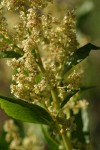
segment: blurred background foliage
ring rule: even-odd
[[[56,0],[55,5],[51,6],[53,5],[48,6],[47,10],[44,10],[59,17],[63,16],[67,8],[74,9],[75,9],[77,21],[77,37],[80,44],[80,46],[82,46],[87,43],[90,42],[96,45],[100,46],[100,0]],[[93,146],[93,150],[100,150],[100,142],[99,144],[100,138],[100,116],[99,118],[100,110],[100,60],[100,51],[92,51],[89,56],[83,64],[83,67],[85,71],[84,81],[83,81],[86,85],[90,86],[92,85],[96,85],[96,89],[90,90],[86,93],[83,96],[87,98],[89,101],[89,121],[90,121],[89,125]],[[9,96],[10,94],[10,90],[11,76],[12,70],[6,64],[6,60],[0,60],[0,93],[3,95]],[[9,27],[12,32],[12,27],[17,20],[17,14],[13,14],[13,12],[5,15],[8,19],[9,17],[8,21]],[[1,129],[3,124],[6,119],[8,118],[0,108],[0,131]]]

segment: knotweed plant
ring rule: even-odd
[[[87,141],[85,139],[85,135],[79,122],[82,122],[81,115],[81,109],[87,108],[88,102],[85,100],[79,98],[79,93],[92,87],[88,87],[82,86],[81,77],[83,73],[82,68],[80,71],[76,70],[74,66],[78,64],[89,55],[89,51],[98,49],[100,48],[89,43],[84,46],[80,48],[76,38],[76,25],[75,12],[72,10],[66,10],[64,18],[55,17],[45,11],[45,9],[49,3],[53,3],[53,0],[2,0],[0,6],[0,58],[8,58],[7,65],[13,69],[12,82],[11,87],[11,92],[14,96],[11,98],[4,96],[0,96],[0,100],[1,108],[3,108],[8,115],[15,119],[21,120],[23,122],[28,122],[32,123],[41,124],[45,140],[47,144],[48,149],[53,150],[76,150],[89,149]],[[39,150],[44,149],[43,143],[38,137],[34,137],[31,132],[26,133],[25,137],[21,136],[20,127],[15,124],[13,120],[8,120],[4,126],[4,130],[7,132],[6,139],[9,144],[9,149],[14,150]],[[18,23],[13,27],[12,31],[9,30],[9,26],[7,23],[6,12],[16,13],[18,18]]]

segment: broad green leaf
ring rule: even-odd
[[[3,52],[0,52],[0,58],[17,58],[17,59],[21,57],[21,54],[14,51],[7,51]]]
[[[74,66],[78,64],[88,56],[91,50],[99,50],[100,48],[100,47],[94,45],[90,43],[87,44],[80,48],[71,56],[70,57],[68,61],[66,63],[64,67],[63,74],[62,72],[63,75],[67,72]]]
[[[47,130],[47,128],[46,130],[43,126],[42,128],[42,132],[43,131],[44,138],[48,146],[49,150],[58,150],[58,146],[59,146],[57,142],[55,141],[53,141],[55,140],[51,138]]]
[[[61,104],[60,108],[61,106],[61,108],[64,107],[65,104],[69,101],[71,97],[75,95],[75,94],[79,92],[81,95],[81,92],[83,92],[90,89],[97,87],[95,86],[86,86],[88,87],[82,86],[84,87],[80,87],[80,89],[76,90],[74,90],[68,93],[67,96],[66,96]]]
[[[51,125],[51,124],[53,121],[52,117],[50,115],[45,109],[39,106],[23,100],[21,99],[14,98],[10,98],[2,96],[0,96],[0,100],[1,108],[4,109],[4,110],[7,114],[13,118],[26,122],[35,123],[42,124]]]

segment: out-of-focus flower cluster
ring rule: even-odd
[[[65,108],[65,111],[73,110],[74,114],[77,114],[78,113],[80,109],[86,109],[89,103],[84,99],[77,101],[76,102],[73,98],[71,99],[70,100],[67,104]]]
[[[41,141],[41,139],[34,134],[33,128],[26,129],[28,130],[24,132],[26,133],[25,134],[23,138],[20,134],[19,128],[14,122],[14,120],[10,119],[11,120],[7,120],[4,125],[4,131],[7,132],[6,137],[6,141],[10,144],[9,146],[9,150],[43,150],[44,148],[43,141]]]

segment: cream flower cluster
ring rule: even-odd
[[[76,25],[74,11],[67,10],[65,16],[61,19],[51,15],[52,14],[46,14],[43,8],[46,7],[49,2],[52,2],[52,0],[38,0],[40,1],[34,0],[35,1],[25,0],[18,1],[12,0],[2,0],[1,5],[2,10],[6,7],[10,12],[13,7],[13,11],[17,12],[19,16],[19,20],[18,24],[14,27],[14,31],[12,36],[8,31],[3,32],[4,37],[13,42],[8,44],[5,40],[4,46],[9,45],[10,49],[21,54],[21,58],[14,58],[8,61],[8,65],[12,67],[15,71],[12,77],[11,93],[13,93],[16,97],[21,98],[34,103],[41,103],[46,105],[49,109],[54,108],[55,102],[50,103],[50,98],[52,94],[59,99],[59,103],[64,99],[66,95],[66,91],[64,87],[67,86],[68,90],[73,90],[74,87],[78,87],[80,78],[79,73],[78,75],[74,72],[68,79],[69,85],[65,81],[63,87],[61,87],[62,72],[64,68],[64,64],[66,63],[68,59],[77,49],[78,44],[76,37]],[[2,24],[0,28],[6,27],[2,19]],[[55,96],[55,90],[57,96]]]
[[[36,7],[43,8],[47,6],[48,2],[52,2],[54,0],[32,0],[34,1],[30,0],[3,0],[1,4],[4,6],[6,6],[8,10],[12,10],[11,9],[15,10],[22,9],[20,10],[25,10],[29,8],[31,6],[32,7]]]

